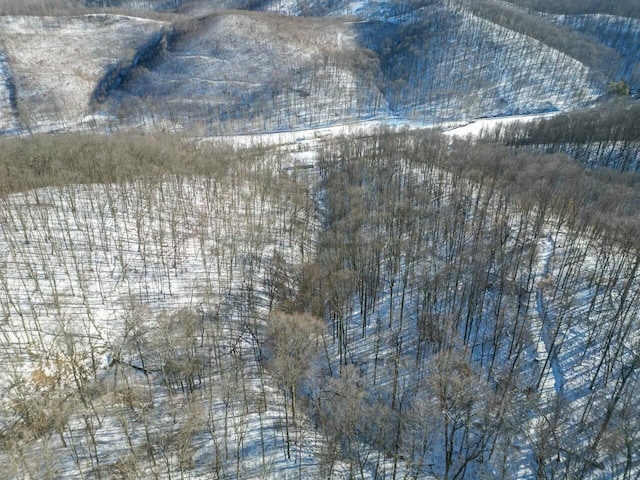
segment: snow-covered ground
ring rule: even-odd
[[[497,130],[512,123],[519,122],[524,122],[553,117],[561,112],[550,112],[550,113],[526,115],[521,115],[501,117],[491,118],[484,118],[478,119],[466,125],[460,126],[456,126],[452,128],[445,128],[443,133],[447,136],[460,138],[464,139],[469,138],[476,138],[485,135],[490,135]]]
[[[208,478],[214,470],[233,478],[321,477],[328,442],[301,408],[290,431],[292,448],[287,453],[285,425],[289,411],[282,393],[264,371],[257,333],[266,318],[280,262],[292,269],[313,258],[319,225],[314,204],[317,154],[335,135],[351,134],[352,142],[374,141],[378,121],[324,129],[222,139],[224,143],[284,147],[262,150],[262,157],[214,177],[143,177],[119,184],[49,187],[0,198],[0,337],[3,366],[2,426],[9,433],[25,420],[20,402],[32,396],[50,411],[57,411],[60,394],[71,407],[62,425],[1,454],[11,477],[82,476],[103,468],[129,469],[164,478],[186,472],[193,478]],[[508,477],[536,478],[542,447],[551,431],[560,448],[587,449],[594,436],[570,433],[580,425],[589,432],[600,427],[599,408],[612,398],[610,381],[631,365],[637,298],[624,300],[638,288],[631,252],[602,245],[596,235],[572,232],[552,217],[538,224],[492,196],[480,202],[506,223],[481,225],[469,214],[463,230],[483,229],[480,242],[488,241],[497,227],[504,230],[510,250],[526,245],[520,273],[503,297],[498,295],[501,261],[490,264],[480,277],[482,303],[470,355],[480,365],[495,357],[488,380],[473,373],[474,421],[479,423],[495,406],[487,401],[492,382],[497,382],[510,334],[498,341],[500,350],[493,353],[490,340],[499,319],[516,335],[521,321],[526,345],[518,362],[523,382],[513,387],[513,400],[528,408],[508,444],[497,446],[510,457],[501,464]],[[384,265],[382,284],[364,325],[358,297],[351,299],[344,320],[343,344],[328,335],[322,363],[333,372],[344,371],[367,394],[385,399],[408,396],[414,381],[427,375],[432,366],[416,366],[418,308],[423,290],[421,280],[454,279],[445,248],[448,232],[434,227],[420,244],[428,256],[411,265],[401,252],[395,273]],[[452,198],[476,204],[478,187],[458,182],[454,190],[450,176],[421,164],[409,166],[398,158],[393,171],[438,200],[441,216],[453,216]],[[388,459],[370,444],[348,447],[359,454],[365,478],[409,474],[416,465],[404,458]],[[441,474],[445,453],[435,429],[420,474]],[[603,350],[609,330],[618,333],[630,329],[619,357]],[[450,288],[432,307],[434,322],[446,321],[446,299],[457,290]],[[184,375],[185,358],[207,358],[208,367],[192,375]],[[593,461],[615,461],[614,440],[607,434],[602,451]],[[490,474],[498,459],[470,465],[468,475]],[[357,460],[333,462],[335,477],[347,477]],[[473,262],[461,269],[458,295],[478,279],[465,277]],[[544,458],[548,467],[569,468],[567,458]],[[405,294],[398,294],[407,267],[413,268]],[[431,410],[429,424],[418,424],[431,432],[439,416]],[[618,320],[622,328],[614,329],[611,310],[619,307]],[[421,403],[409,401],[411,415],[418,415]],[[322,396],[328,386],[305,386]],[[379,414],[391,414],[383,400]],[[559,417],[564,423],[549,430]],[[626,436],[635,445],[637,434]],[[424,397],[424,408],[434,401]]]
[[[136,56],[137,49],[149,42],[166,24],[162,22],[116,15],[88,15],[75,17],[0,17],[0,33],[4,54],[12,72],[16,97],[21,109],[21,119],[26,128],[48,130],[70,128],[91,112],[90,103],[99,83],[111,68],[131,60]]]
[[[0,285],[2,362],[4,366],[0,383],[3,393],[1,423],[6,432],[21,416],[15,400],[28,393],[50,410],[56,395],[70,395],[77,400],[80,383],[95,391],[91,401],[98,424],[90,431],[83,417],[65,409],[68,421],[58,434],[25,444],[22,454],[11,462],[13,448],[5,449],[0,462],[9,478],[95,475],[101,462],[110,469],[125,467],[134,460],[145,475],[171,478],[185,459],[175,460],[181,453],[172,436],[187,431],[190,478],[210,478],[212,471],[233,472],[245,479],[266,475],[276,479],[289,469],[304,472],[310,465],[317,440],[302,429],[292,461],[284,455],[281,425],[284,414],[278,391],[262,384],[247,322],[261,322],[267,304],[265,283],[275,255],[284,262],[295,264],[310,256],[312,219],[300,204],[289,200],[296,188],[263,190],[263,180],[273,187],[281,182],[258,176],[254,181],[224,176],[220,178],[143,178],[117,185],[74,185],[36,190],[3,197],[0,201]],[[228,373],[217,369],[210,379],[198,378],[198,403],[192,412],[173,397],[174,385],[165,386],[167,362],[151,354],[146,358],[130,348],[133,334],[148,346],[162,342],[193,341],[175,331],[194,314],[209,342],[215,335],[216,361],[228,365]],[[138,399],[130,411],[120,402],[101,396],[112,389]],[[163,461],[136,452],[151,441],[154,450],[169,448]],[[210,421],[189,425],[189,415],[209,415]],[[249,407],[247,395],[264,407]],[[228,397],[221,384],[229,381]]]
[[[316,150],[324,141],[345,136],[359,137],[371,135],[382,128],[388,128],[392,130],[426,130],[438,128],[442,128],[440,125],[402,119],[395,117],[382,117],[377,119],[347,122],[323,127],[284,131],[271,133],[242,134],[236,135],[206,136],[195,139],[200,142],[209,142],[227,144],[239,147],[275,146],[286,147],[293,152],[302,151],[310,152],[311,159],[315,161]]]
[[[501,127],[512,123],[533,121],[537,119],[554,117],[560,111],[540,114],[523,115],[489,118],[480,118],[469,122],[431,123],[392,117],[350,122],[323,127],[268,133],[226,135],[198,138],[197,141],[216,142],[242,147],[265,146],[289,146],[293,152],[297,149],[308,151],[313,150],[326,139],[348,136],[358,137],[363,136],[370,136],[381,128],[388,128],[395,131],[404,130],[441,130],[446,137],[455,137],[463,139],[479,137],[483,135],[489,135]]]

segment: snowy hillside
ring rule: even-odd
[[[398,25],[381,23],[362,27],[362,34],[369,47],[379,52],[386,87],[385,92],[392,109],[405,116],[429,119],[453,119],[533,113],[560,110],[585,105],[603,93],[603,80],[578,61],[536,40],[494,24],[458,8],[441,7],[429,10],[423,19],[417,13],[414,22]]]
[[[65,129],[72,128],[92,113],[91,104],[94,93],[103,79],[117,66],[133,61],[139,48],[159,36],[164,24],[159,22],[121,16],[105,15],[89,15],[80,17],[0,17],[0,33],[4,55],[13,76],[15,95],[21,123],[25,128],[37,130]]]
[[[163,51],[134,68],[110,94],[104,107],[121,116],[170,118],[175,124],[197,122],[209,125],[215,131],[218,123],[228,123],[226,131],[247,130],[282,130],[296,127],[323,124],[374,114],[378,111],[374,106],[382,104],[381,96],[372,80],[375,60],[357,45],[352,27],[341,20],[301,19],[258,13],[230,12],[208,16],[178,25]]]
[[[0,459],[5,478],[105,477],[117,472],[169,478],[187,470],[190,478],[211,478],[212,471],[238,478],[280,477],[287,469],[303,472],[318,465],[312,458],[317,445],[300,416],[294,459],[286,458],[280,425],[285,415],[281,399],[272,385],[265,385],[255,337],[268,314],[269,278],[276,261],[293,266],[308,259],[314,218],[310,218],[309,203],[296,183],[261,166],[259,160],[244,159],[244,166],[227,171],[221,164],[213,176],[147,176],[116,184],[63,185],[1,197],[0,270],[2,317],[2,356],[0,433],[4,442]],[[182,376],[187,354],[208,364]],[[161,358],[165,342],[171,343],[175,358]]]
[[[591,15],[550,15],[546,17],[552,21],[575,29],[596,39],[603,44],[617,51],[622,59],[617,71],[617,79],[623,79],[636,89],[640,88],[640,69],[638,65],[640,60],[640,19],[636,19],[617,16],[598,14]]]
[[[103,478],[115,470],[125,477],[258,478],[388,478],[533,478],[559,471],[572,478],[624,478],[640,469],[636,421],[639,362],[637,329],[640,295],[636,216],[637,188],[629,180],[586,172],[560,158],[453,141],[425,132],[396,134],[364,130],[356,137],[312,141],[236,152],[202,142],[197,149],[162,137],[151,140],[84,136],[6,142],[1,167],[26,183],[5,182],[0,200],[0,292],[2,361],[0,419],[0,462],[10,478]],[[572,196],[569,183],[585,196]],[[97,151],[101,164],[91,165]]]
[[[197,128],[205,133],[263,132],[315,127],[391,115],[434,123],[504,115],[562,111],[589,105],[605,93],[611,78],[610,71],[572,57],[572,50],[563,51],[561,38],[551,45],[519,28],[508,28],[461,1],[403,2],[241,2],[119,2],[86,4],[83,11],[103,12],[78,16],[5,16],[0,19],[5,67],[14,77],[16,113],[23,128],[46,130],[129,127],[161,129]],[[611,24],[611,48],[630,39],[629,34],[616,39],[623,27]],[[631,54],[621,73],[630,76],[636,62]]]

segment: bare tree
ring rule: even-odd
[[[266,345],[269,352],[268,366],[274,377],[283,388],[285,399],[285,422],[287,441],[287,457],[291,456],[290,447],[291,443],[290,426],[296,427],[296,405],[297,387],[305,378],[309,370],[311,361],[320,348],[321,344],[321,338],[326,328],[323,321],[309,314],[287,314],[280,312],[274,312],[269,320],[266,336]],[[292,416],[289,420],[289,408]]]

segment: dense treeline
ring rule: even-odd
[[[549,152],[565,152],[590,167],[606,167],[623,172],[640,170],[640,135],[637,126],[640,121],[640,106],[637,102],[619,101],[612,101],[591,109],[579,110],[532,122],[522,122],[500,127],[485,136],[487,140],[500,140],[511,146],[530,146]]]
[[[463,145],[460,154],[452,158],[451,163],[466,171],[471,178],[482,179],[486,171],[496,170],[500,172],[497,181],[502,191],[510,193],[519,202],[534,201],[548,206],[559,216],[570,215],[571,221],[578,225],[596,229],[600,233],[608,235],[617,243],[636,246],[640,225],[636,213],[640,199],[640,177],[636,175],[624,174],[603,170],[591,171],[562,155],[542,155],[523,151],[507,152],[500,147],[490,146],[477,146],[472,149],[472,155],[465,154],[467,147]]]
[[[613,2],[603,2],[599,0],[506,0],[519,6],[536,10],[560,14],[571,14],[575,15],[584,14],[602,13],[640,18],[640,7],[635,0],[621,0]]]
[[[79,183],[112,183],[125,181],[138,176],[159,176],[165,174],[213,175],[218,170],[225,171],[231,158],[242,158],[242,154],[233,154],[233,148],[218,146],[209,149],[206,144],[195,150],[179,136],[168,134],[114,134],[108,135],[79,134],[49,135],[36,135],[24,137],[9,137],[1,139],[0,158],[0,194],[56,185],[67,185]]]

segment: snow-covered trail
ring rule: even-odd
[[[555,241],[550,234],[541,243],[538,260],[538,278],[536,284],[536,307],[537,317],[533,317],[530,327],[532,337],[536,343],[535,359],[539,364],[538,385],[544,405],[552,405],[554,397],[563,391],[564,379],[561,368],[554,353],[554,344],[551,338],[551,323],[553,316],[545,304],[544,299],[544,291],[550,284],[550,265],[555,249]]]
[[[477,119],[463,126],[455,126],[449,129],[445,129],[444,134],[451,138],[475,138],[481,135],[494,132],[497,128],[517,122],[527,122],[539,119],[550,118],[560,113],[560,111],[537,114],[508,116],[501,117]]]
[[[298,146],[302,149],[312,149],[325,139],[346,136],[368,135],[380,128],[403,129],[409,129],[413,130],[443,128],[439,125],[431,123],[418,122],[395,117],[383,117],[368,120],[348,122],[318,127],[267,133],[256,133],[229,135],[211,136],[194,139],[199,142],[231,144],[236,147],[279,146],[293,145]]]
[[[535,292],[535,310],[530,317],[528,326],[530,338],[533,343],[532,352],[534,364],[533,369],[533,378],[535,389],[539,395],[538,405],[541,413],[530,418],[524,430],[524,441],[533,445],[539,444],[547,423],[546,414],[552,412],[559,396],[562,392],[564,383],[562,374],[558,362],[554,357],[549,338],[549,324],[551,317],[544,298],[545,289],[550,286],[550,278],[551,264],[557,243],[550,233],[545,238],[539,240],[536,267]],[[537,460],[534,456],[525,455],[520,460],[520,464],[517,470],[517,478],[537,478],[535,467]]]

